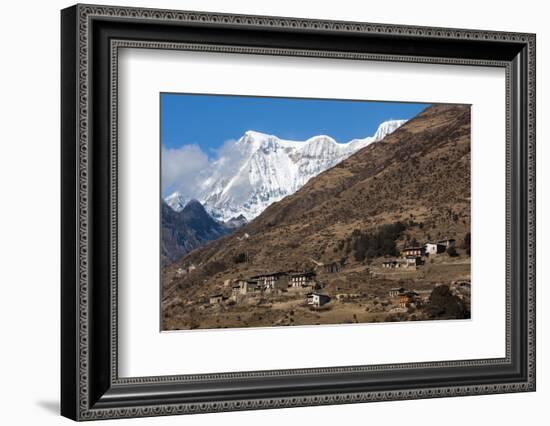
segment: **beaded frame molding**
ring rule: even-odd
[[[242,410],[529,391],[535,391],[535,35],[531,34],[255,16],[88,5],[78,5],[62,10],[62,301],[61,414],[75,420],[86,420]],[[505,68],[506,78],[506,352],[505,358],[356,366],[329,366],[322,368],[172,376],[120,378],[118,374],[117,278],[117,212],[118,194],[117,175],[118,53],[120,48],[180,50],[358,60],[487,66]]]

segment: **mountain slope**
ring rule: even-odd
[[[309,179],[332,167],[358,150],[382,139],[403,124],[406,120],[393,120],[382,123],[372,137],[353,140],[347,143],[339,143],[330,137],[323,135],[313,137],[303,142],[284,140],[274,136],[252,131],[248,131],[215,162],[202,184],[198,198],[214,218],[224,221],[242,215],[248,220],[254,219],[269,205],[293,193],[303,186]]]
[[[445,237],[460,240],[470,228],[470,107],[462,105],[438,105],[430,107],[376,144],[370,144],[334,167],[313,178],[295,193],[269,206],[260,216],[231,235],[208,244],[180,259],[173,267],[197,265],[195,274],[182,278],[176,277],[172,267],[163,271],[164,303],[169,303],[174,294],[183,300],[194,300],[224,290],[221,283],[228,278],[248,277],[255,274],[311,268],[315,263],[347,262],[354,264],[354,249],[352,245],[354,235],[367,232],[373,235],[381,225],[399,222],[405,224],[405,230],[397,245],[402,248],[412,237],[426,241]],[[235,263],[240,253],[246,253],[247,263]],[[170,315],[170,311],[162,311],[166,319]]]
[[[190,200],[180,212],[174,211],[166,202],[162,202],[161,211],[162,236],[161,241],[161,260],[163,265],[167,265],[187,253],[203,245],[207,242],[221,237],[231,232],[231,230],[212,219],[201,204],[195,200]]]

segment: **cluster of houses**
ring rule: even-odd
[[[322,306],[330,301],[330,297],[326,295],[311,291],[319,288],[315,271],[310,270],[304,271],[288,271],[257,275],[246,279],[232,280],[225,280],[224,286],[232,285],[231,290],[231,299],[237,301],[240,297],[248,295],[259,295],[265,292],[267,293],[280,291],[299,290],[297,291],[310,290],[306,295],[306,303],[311,306],[318,307]],[[217,294],[210,297],[210,304],[219,304],[229,299],[221,294]]]
[[[382,264],[383,268],[389,268],[391,269],[403,267],[418,267],[424,263],[423,257],[438,255],[446,252],[448,248],[455,247],[456,242],[455,239],[447,239],[434,242],[428,242],[421,246],[405,247],[401,252],[401,259],[396,259],[385,261]]]
[[[334,262],[325,264],[311,259],[316,268],[302,271],[297,271],[293,270],[262,274],[243,279],[228,279],[224,281],[224,287],[231,287],[231,296],[227,297],[222,294],[217,294],[210,296],[209,300],[210,304],[220,304],[225,302],[230,299],[236,301],[245,296],[249,295],[253,296],[261,294],[282,291],[309,291],[306,295],[306,303],[311,306],[318,307],[322,306],[332,300],[329,296],[313,291],[320,289],[321,285],[317,282],[315,269],[321,269],[325,273],[331,274],[340,272],[342,267],[342,263]],[[176,271],[178,275],[183,275],[190,272],[188,269]],[[195,269],[192,265],[190,268]]]
[[[315,289],[318,285],[316,279],[315,271],[309,270],[307,271],[296,271],[278,272],[253,276],[247,279],[240,279],[234,282],[232,286],[232,296],[243,295],[280,290],[297,289]]]
[[[182,276],[190,273],[196,269],[196,266],[194,265],[190,265],[182,269],[181,267],[176,270],[176,275],[178,276]]]

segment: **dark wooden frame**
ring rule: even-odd
[[[62,197],[61,370],[61,413],[71,419],[82,420],[328,404],[526,391],[535,391],[535,35],[527,34],[345,22],[81,5],[63,9],[61,16],[62,115],[61,122]],[[290,55],[341,58],[352,60],[376,60],[494,66],[505,68],[507,77],[507,174],[507,260],[507,348],[506,358],[372,366],[329,366],[321,369],[283,370],[187,376],[119,378],[117,364],[117,226],[116,119],[117,49],[121,47],[210,50],[273,55]]]

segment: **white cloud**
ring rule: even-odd
[[[214,177],[227,176],[232,176],[236,174],[241,165],[242,162],[245,155],[243,148],[238,146],[235,139],[228,139],[220,147],[214,150],[215,154],[214,159],[211,163],[213,167],[212,173],[214,174]]]
[[[198,145],[184,145],[179,148],[173,149],[162,148],[161,157],[162,191],[164,195],[175,191],[179,191],[187,198],[192,198],[197,196],[197,190],[198,184],[201,180],[201,176],[206,172],[210,165],[208,157]]]
[[[235,145],[238,141],[235,139],[228,139],[219,147],[212,150],[215,152],[217,158],[230,156],[235,154]]]
[[[194,198],[200,199],[204,194],[205,185],[219,180],[237,174],[248,151],[248,147],[244,145],[239,145],[235,139],[228,139],[220,147],[210,149],[210,158],[197,144],[189,144],[173,149],[162,148],[161,156],[162,194],[166,196],[178,190],[186,199]]]

